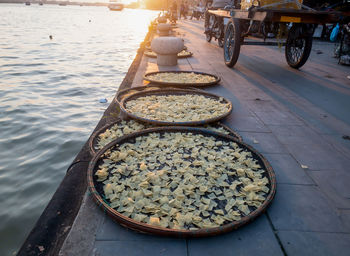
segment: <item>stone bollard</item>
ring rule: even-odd
[[[173,66],[177,65],[177,54],[183,50],[184,44],[182,39],[177,37],[157,37],[159,38],[154,38],[151,43],[151,50],[157,54],[157,64],[161,66]]]
[[[167,23],[161,23],[157,25],[157,28],[159,36],[169,36],[169,33],[171,29],[171,25]]]

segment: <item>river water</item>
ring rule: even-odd
[[[134,57],[139,44],[144,40],[150,20],[158,13],[151,11],[125,9],[121,12],[112,12],[106,7],[93,7],[38,5],[27,6],[19,4],[0,4],[0,255],[5,256],[15,254],[32,228],[63,178],[68,167],[91,133],[108,105],[99,103],[99,99],[106,98],[111,102]]]

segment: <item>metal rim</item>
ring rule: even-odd
[[[220,77],[216,75],[198,71],[159,71],[155,72],[151,72],[147,73],[143,76],[143,79],[150,82],[155,84],[168,85],[178,86],[187,87],[193,86],[196,87],[202,87],[214,85],[218,84],[221,80],[221,78]],[[168,82],[164,82],[155,80],[148,78],[148,76],[156,74],[158,74],[159,73],[192,73],[205,75],[213,77],[216,79],[215,81],[206,83],[184,83]]]
[[[187,89],[168,89],[164,88],[164,89],[155,90],[136,93],[128,96],[123,99],[120,105],[121,111],[131,118],[138,120],[142,122],[150,123],[155,125],[164,126],[164,125],[169,126],[197,126],[212,123],[220,120],[224,118],[229,115],[232,111],[233,107],[231,102],[225,98],[217,95],[205,92],[206,91]],[[197,121],[177,122],[161,121],[140,117],[126,110],[125,105],[126,102],[134,98],[152,95],[156,95],[154,94],[161,95],[168,95],[175,94],[179,95],[194,94],[200,95],[217,99],[217,100],[222,99],[229,104],[229,110],[225,113],[219,116],[203,120]]]
[[[126,227],[141,232],[169,236],[184,237],[200,237],[217,235],[231,231],[251,222],[265,211],[274,198],[276,191],[276,179],[274,171],[268,161],[258,152],[252,147],[229,136],[204,129],[189,127],[160,127],[143,130],[142,131],[127,135],[115,140],[107,145],[94,156],[89,165],[87,174],[88,186],[94,200],[98,205],[102,209],[117,222]],[[153,132],[189,132],[197,134],[202,134],[208,136],[213,136],[225,140],[234,141],[242,147],[250,151],[258,162],[263,166],[266,171],[266,176],[269,180],[270,190],[265,200],[262,205],[248,215],[243,217],[238,221],[233,221],[227,224],[218,227],[212,228],[193,230],[181,230],[158,227],[136,221],[123,215],[112,208],[108,204],[100,195],[95,186],[94,171],[100,157],[108,150],[114,147],[115,145],[124,143],[136,137],[146,135]]]
[[[305,50],[306,44],[306,39],[302,37],[299,37],[294,39],[287,45],[286,46],[288,50],[287,51],[289,61],[293,63],[293,64],[297,64],[302,58]]]
[[[225,33],[224,42],[224,53],[225,61],[230,61],[233,55],[234,48],[233,46],[235,42],[234,41],[234,35],[235,31],[233,23],[229,23],[228,27]]]
[[[89,140],[89,146],[90,152],[94,155],[99,150],[95,147],[97,144],[97,140],[99,135],[116,124],[121,122],[122,121],[129,121],[127,120],[123,120],[119,118],[113,122],[106,125],[100,128],[100,129],[93,133]],[[243,140],[240,134],[236,132],[236,131],[225,125],[220,122],[216,122],[218,123],[211,124],[209,125],[221,127],[228,132],[229,132],[229,134],[225,134],[233,137],[239,141],[243,141]],[[196,127],[198,128],[207,129],[204,127]]]

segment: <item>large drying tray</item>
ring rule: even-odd
[[[145,91],[133,94],[123,99],[120,105],[121,110],[128,116],[133,119],[143,122],[149,123],[154,125],[163,126],[161,125],[172,126],[196,126],[203,125],[211,123],[216,122],[228,116],[232,111],[232,103],[225,98],[214,94],[205,92],[201,90],[185,89],[181,89],[166,88],[162,89],[149,91]],[[161,96],[174,95],[192,95],[201,95],[210,98],[215,99],[219,102],[223,101],[229,105],[229,109],[224,114],[214,117],[202,120],[194,121],[175,122],[154,120],[138,116],[128,111],[125,106],[128,101],[142,97],[157,95]]]
[[[168,86],[187,87],[202,87],[215,85],[219,83],[221,79],[221,78],[216,75],[203,72],[195,71],[159,71],[155,72],[150,72],[145,74],[143,78],[147,81],[151,82],[152,84],[156,84]],[[192,83],[187,83],[173,82],[161,81],[150,78],[150,76],[157,74],[161,74],[164,73],[172,73],[177,74],[184,73],[202,75],[209,76],[215,78],[215,81],[210,82]]]
[[[229,136],[204,129],[188,127],[160,127],[156,128],[148,129],[139,132],[124,136],[108,144],[94,156],[89,165],[87,176],[89,189],[92,195],[94,200],[102,210],[106,212],[112,219],[126,227],[140,232],[165,236],[173,236],[185,238],[188,237],[199,237],[219,235],[236,229],[252,221],[264,212],[272,201],[276,192],[276,180],[274,171],[266,159],[252,147]],[[195,230],[163,228],[158,226],[151,225],[137,221],[125,216],[114,209],[110,207],[110,202],[104,197],[103,186],[102,182],[97,182],[96,176],[94,175],[106,152],[108,152],[116,148],[124,143],[135,143],[135,139],[140,136],[145,136],[154,133],[179,133],[177,132],[196,134],[200,134],[207,136],[215,137],[219,141],[235,142],[243,149],[250,152],[255,160],[265,169],[264,175],[268,180],[269,191],[263,203],[256,209],[240,219],[214,228],[203,228]]]

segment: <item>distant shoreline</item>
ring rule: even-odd
[[[69,5],[76,6],[106,6],[106,8],[109,4],[108,2],[104,3],[100,2],[82,2],[62,1],[54,1],[41,0],[43,1],[37,0],[27,0],[29,1],[23,0],[0,0],[0,4],[4,3],[9,4],[25,4],[26,2],[30,2],[31,4],[35,4],[39,5],[39,3],[43,3],[45,5],[61,5],[63,4],[67,6]],[[138,7],[136,2],[128,4],[124,4],[125,8],[138,9],[156,10],[161,11],[161,9],[146,8]]]
[[[67,5],[74,5],[81,6],[79,5],[86,6],[108,6],[108,3],[95,2],[80,2],[62,1],[46,1],[32,0],[28,1],[22,0],[0,0],[0,5],[1,3],[14,4],[26,4],[24,3],[29,2],[32,4],[37,4],[42,3],[45,5],[49,5],[47,4],[54,5],[58,5],[63,3]]]

